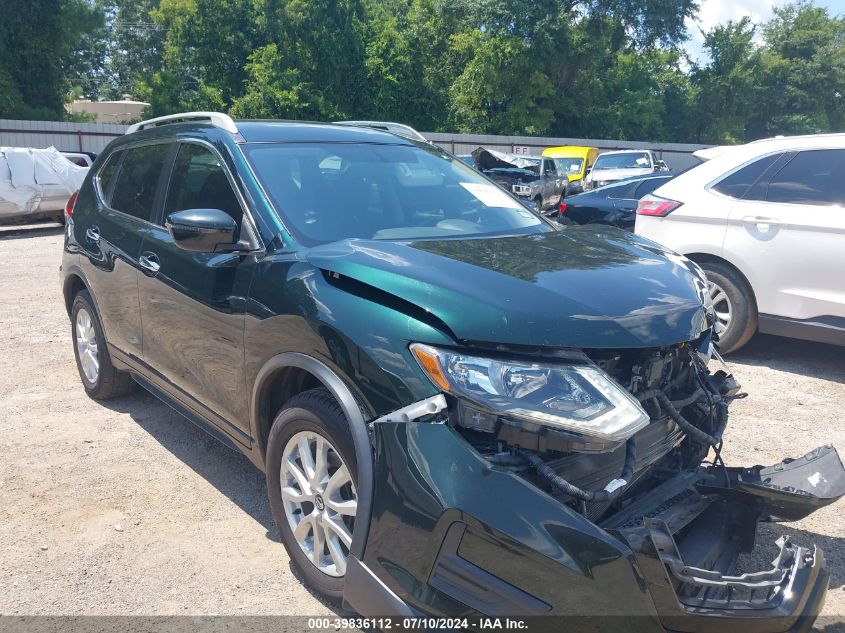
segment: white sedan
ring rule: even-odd
[[[714,148],[701,152],[704,163],[680,175],[641,200],[637,212],[635,232],[691,258],[703,268],[710,283],[710,297],[720,324],[720,347],[725,353],[740,348],[758,330],[766,333],[845,345],[845,133],[797,137],[780,137],[732,147]]]

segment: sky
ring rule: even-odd
[[[781,6],[786,3],[782,0],[699,0],[700,8],[697,21],[688,21],[687,25],[691,38],[685,47],[693,60],[701,60],[701,48],[703,40],[701,30],[708,31],[715,25],[724,23],[730,20],[737,20],[745,16],[750,16],[755,23],[761,23],[767,21],[772,15],[772,6]],[[832,15],[845,15],[845,0],[817,0],[814,4],[827,8]]]

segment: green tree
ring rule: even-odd
[[[538,68],[529,46],[520,37],[504,35],[489,37],[478,30],[454,35],[453,44],[456,50],[469,56],[469,60],[450,88],[451,104],[450,119],[455,129],[460,132],[528,134],[543,134],[552,121],[553,112],[550,103],[554,89],[548,77]]]
[[[256,50],[250,57],[246,67],[248,89],[244,95],[235,99],[231,109],[231,115],[244,118],[276,118],[296,120],[330,120],[337,117],[338,113],[332,104],[325,99],[319,89],[309,82],[305,80],[298,69],[290,67],[275,44],[270,44]]]
[[[764,45],[760,53],[760,78],[763,86],[759,98],[759,104],[748,124],[749,137],[756,138],[781,134],[802,134],[842,130],[845,123],[845,98],[842,93],[845,82],[845,19],[830,16],[827,9],[816,7],[804,0],[775,10],[775,17],[763,27]]]
[[[691,139],[697,142],[720,143],[742,142],[745,138],[749,119],[760,106],[760,55],[753,42],[756,29],[747,16],[740,20],[715,27],[704,36],[704,50],[709,54],[710,62],[705,67],[694,66],[691,70],[691,80],[695,91],[693,108],[695,124]]]
[[[65,116],[64,101],[72,86],[67,75],[68,68],[74,66],[73,53],[79,46],[84,35],[101,26],[102,17],[95,6],[84,0],[6,0],[3,5],[0,23],[0,117],[12,118],[61,119]]]

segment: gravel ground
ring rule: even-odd
[[[145,392],[101,404],[85,398],[72,356],[69,324],[61,299],[58,278],[62,238],[60,230],[41,227],[0,227],[0,306],[0,444],[0,524],[3,546],[0,551],[0,615],[110,614],[115,615],[297,614],[330,615],[336,612],[305,589],[293,571],[272,522],[262,475],[243,457],[221,445]],[[796,457],[821,444],[834,444],[845,456],[845,360],[840,348],[760,336],[727,361],[750,397],[734,403],[723,454],[728,464],[772,464],[787,456]],[[774,539],[786,532],[799,544],[817,544],[825,550],[833,578],[823,615],[839,620],[845,615],[845,505],[839,503],[794,524],[761,526],[758,540],[766,546],[750,564],[768,565],[775,555]]]

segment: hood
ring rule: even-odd
[[[634,177],[653,174],[654,168],[628,168],[626,169],[593,169],[589,176],[591,180],[604,182],[617,181]]]
[[[694,339],[706,328],[703,279],[689,261],[635,235],[610,227],[573,226],[561,231],[524,236],[477,239],[401,242],[350,239],[313,248],[306,255],[312,265],[330,273],[333,279],[350,278],[419,307],[446,325],[460,342],[571,348],[620,348],[661,346]],[[360,291],[360,283],[349,286],[351,292]]]
[[[510,185],[516,183],[529,184],[538,180],[538,176],[534,173],[523,169],[496,169],[482,170],[488,177],[500,184],[505,185],[506,190],[510,191]]]

